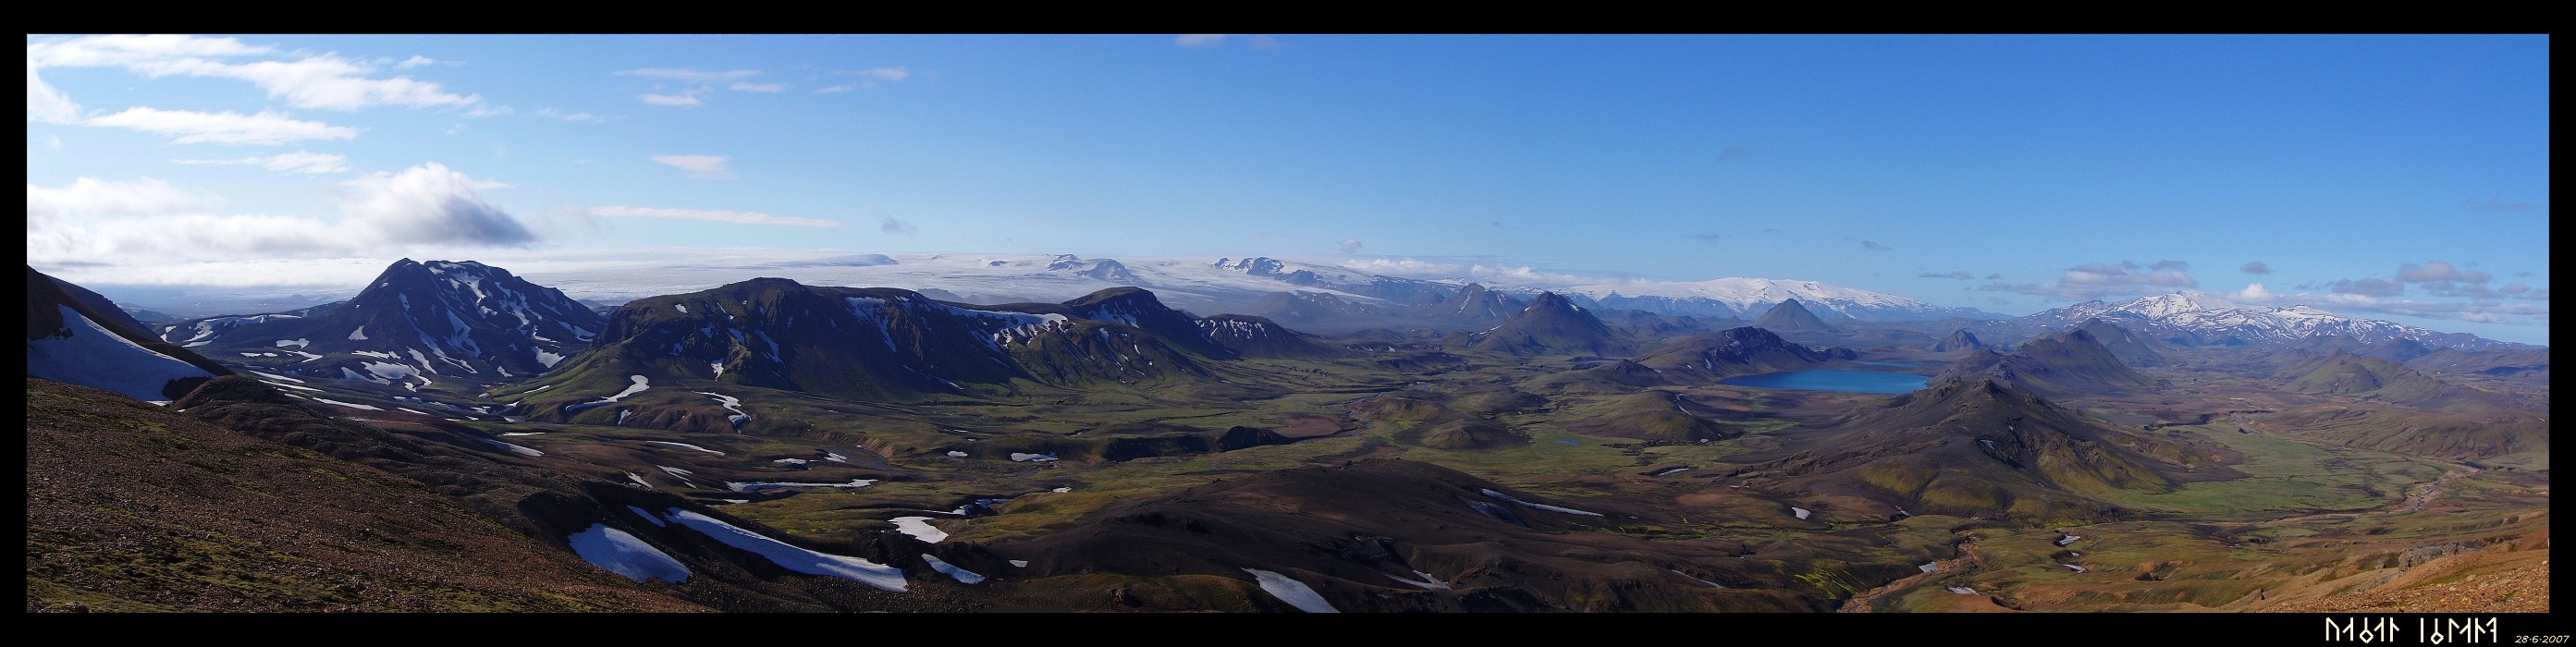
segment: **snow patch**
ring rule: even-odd
[[[491,439],[476,439],[500,449],[523,456],[538,457],[545,456],[542,452],[527,447]]]
[[[828,554],[797,547],[710,517],[678,508],[670,508],[668,512],[670,520],[738,549],[757,554],[786,569],[802,573],[840,577],[888,591],[901,592],[907,590],[907,584],[900,570],[859,558]]]
[[[1057,456],[1052,453],[1041,454],[1023,453],[1014,452],[1010,455],[1012,460],[1016,462],[1048,462],[1058,460]]]
[[[368,338],[364,333],[364,326],[362,325],[354,329],[347,337],[348,340],[367,340]]]
[[[633,535],[595,522],[588,530],[568,536],[568,541],[576,554],[594,565],[639,582],[657,578],[672,583],[686,583],[691,572],[676,560]]]
[[[846,483],[810,483],[788,482],[726,482],[726,488],[735,491],[746,492],[773,489],[798,488],[859,488],[871,485],[878,481],[871,479],[854,479]]]
[[[675,447],[723,456],[725,452],[707,449],[702,447],[690,444],[666,441],[641,441],[647,444],[661,445]]]
[[[927,543],[937,543],[947,538],[950,534],[929,524],[929,518],[919,516],[896,517],[890,520],[896,525],[897,530],[909,536]]]
[[[323,398],[313,398],[315,401],[338,406],[366,410],[376,410],[381,411],[381,408],[363,404],[344,402]]]
[[[1600,513],[1585,511],[1562,507],[1528,502],[1520,500],[1490,489],[1481,489],[1482,493],[1489,497],[1524,507],[1533,509],[1572,514],[1601,517],[1606,516]]]
[[[935,571],[949,575],[957,581],[963,584],[976,584],[984,581],[985,576],[972,572],[948,563],[930,554],[921,554],[922,559]]]
[[[658,527],[667,527],[667,523],[658,516],[638,506],[630,505],[625,507],[638,516],[643,518]]]
[[[67,306],[57,306],[65,328],[71,333],[68,337],[48,336],[27,341],[27,374],[35,377],[104,389],[145,401],[164,401],[163,388],[169,381],[194,377],[213,377],[210,373],[186,362],[155,352],[111,332]]]
[[[1261,569],[1243,568],[1243,570],[1255,576],[1257,582],[1264,591],[1302,611],[1310,613],[1338,613],[1337,609],[1333,607],[1308,585],[1278,573]]]

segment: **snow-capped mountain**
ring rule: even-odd
[[[274,373],[362,380],[417,390],[444,379],[477,383],[541,373],[585,346],[604,324],[602,316],[558,292],[523,280],[502,269],[471,262],[401,260],[388,267],[374,282],[346,303],[291,312],[195,319],[161,329],[162,339]]]
[[[1819,316],[1830,318],[1837,316],[1870,321],[1929,320],[1956,317],[1979,319],[2001,318],[1973,308],[1939,306],[1896,295],[1801,280],[1750,278],[1722,278],[1695,282],[1642,281],[1586,285],[1560,289],[1559,293],[1582,297],[1603,308],[1635,309],[1674,315],[1756,318],[1783,301],[1794,299]]]
[[[2231,345],[2290,341],[2322,336],[2341,336],[2372,344],[2409,340],[2440,346],[2467,349],[2515,348],[2522,345],[2490,340],[2463,333],[2445,333],[2381,320],[2349,318],[2302,304],[2284,308],[2234,303],[2205,294],[2179,292],[2149,296],[2116,304],[2100,301],[2090,301],[2021,317],[2015,321],[2052,329],[2076,326],[2098,317],[2156,338],[2194,345]]]
[[[818,259],[743,259],[682,265],[632,265],[538,274],[531,277],[581,297],[616,302],[658,295],[690,292],[758,277],[782,277],[813,285],[896,288],[919,291],[934,298],[984,304],[1059,302],[1113,287],[1139,287],[1154,291],[1168,304],[1201,312],[1249,312],[1277,294],[1288,293],[1312,299],[1328,297],[1353,307],[1436,319],[1439,314],[1419,307],[1455,297],[1473,283],[1521,304],[1551,290],[1587,307],[1639,309],[1663,314],[1752,319],[1783,300],[1795,298],[1821,316],[1883,321],[1940,319],[1949,317],[2000,318],[1974,309],[1937,306],[1900,296],[1808,281],[1738,278],[1693,282],[1628,281],[1563,288],[1496,277],[1409,278],[1332,265],[1262,257],[1107,259],[1060,255],[996,254],[872,254]],[[1500,316],[1473,317],[1473,323],[1489,323]]]

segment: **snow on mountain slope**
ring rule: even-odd
[[[117,335],[67,306],[57,306],[64,328],[27,342],[27,374],[36,377],[108,390],[147,402],[166,402],[171,399],[163,390],[170,382],[194,377],[213,378],[212,374],[187,362],[153,351]]]
[[[1870,320],[1914,320],[1950,317],[1995,318],[1975,309],[1937,306],[1905,297],[1808,281],[1732,278],[1695,282],[1631,281],[1560,288],[1493,277],[1406,278],[1329,265],[1265,257],[1087,259],[1070,255],[992,254],[871,254],[864,263],[745,258],[683,265],[632,265],[530,275],[534,279],[586,298],[615,301],[694,291],[763,276],[788,278],[810,285],[903,288],[937,298],[975,303],[1058,302],[1112,287],[1130,286],[1151,289],[1173,306],[1198,309],[1241,307],[1273,292],[1317,293],[1355,303],[1403,309],[1456,295],[1472,280],[1498,292],[1530,298],[1550,288],[1585,305],[1704,316],[1756,316],[1782,300],[1796,298],[1823,313]]]
[[[2019,321],[2049,328],[2077,325],[2089,319],[2103,318],[2146,331],[2151,336],[2200,344],[2223,344],[2290,341],[2325,335],[2346,336],[2365,343],[2411,340],[2435,345],[2471,349],[2501,348],[2519,346],[2460,333],[2445,333],[2381,320],[2349,318],[2305,305],[2282,308],[2235,303],[2205,294],[2179,292],[2149,296],[2117,304],[2090,301],[2022,317]]]
[[[163,340],[287,374],[358,379],[419,390],[446,378],[482,382],[540,373],[587,344],[605,324],[602,316],[555,290],[518,279],[505,270],[472,262],[433,261],[425,263],[404,259],[393,264],[348,302],[291,313],[214,317],[183,322],[161,329]],[[300,341],[291,352],[282,347],[289,341]]]

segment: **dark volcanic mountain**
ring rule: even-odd
[[[206,350],[235,363],[274,373],[363,380],[415,390],[451,380],[479,386],[543,373],[590,341],[603,324],[600,315],[556,290],[528,283],[502,269],[471,262],[416,262],[405,258],[389,266],[369,287],[347,302],[299,312],[196,319],[163,329],[164,340]]]
[[[1623,355],[1632,351],[1631,343],[1611,330],[1590,312],[1553,293],[1542,293],[1534,302],[1497,327],[1471,335],[1468,344],[1473,349],[1505,352],[1521,356],[1554,354]]]
[[[149,336],[145,331],[118,322],[132,320],[104,297],[27,268],[27,375],[109,390],[139,400],[164,402],[174,400],[214,377],[232,372],[199,354]]]
[[[1841,348],[1830,348],[1821,351],[1784,340],[1770,331],[1755,327],[1740,327],[1677,342],[1638,358],[1637,363],[1663,372],[1669,376],[1688,376],[1706,380],[1712,380],[1741,375],[1808,369],[1829,361],[1856,358],[1855,352]]]
[[[1753,321],[1753,327],[1779,332],[1834,332],[1838,329],[1826,323],[1794,299],[1788,299],[1775,306]]]
[[[1188,314],[1167,307],[1158,300],[1152,292],[1131,286],[1103,290],[1063,303],[1072,316],[1083,319],[1124,323],[1155,335],[1176,348],[1210,359],[1233,359],[1236,353],[1211,340]]]
[[[1932,347],[1934,352],[1946,352],[1958,350],[1983,350],[1988,347],[1972,333],[1964,329],[1958,329]]]
[[[1246,315],[1223,314],[1196,320],[1195,324],[1213,342],[1233,352],[1236,356],[1252,358],[1319,358],[1339,354],[1335,348],[1315,341],[1308,336],[1286,328],[1266,318]]]
[[[1498,321],[1511,317],[1528,304],[1475,283],[1470,283],[1458,292],[1411,308],[1409,312],[1418,316],[1461,321]]]
[[[1128,288],[1107,290],[1062,304],[965,305],[936,301],[904,289],[806,286],[786,279],[760,278],[695,293],[641,299],[626,304],[611,317],[592,350],[538,382],[553,387],[524,401],[539,419],[617,424],[632,405],[707,404],[707,397],[689,394],[715,384],[740,384],[859,400],[914,400],[929,396],[1010,392],[1016,383],[1070,387],[1205,377],[1204,358],[1231,358],[1237,353],[1218,344],[1189,316],[1163,306],[1150,292]],[[717,412],[739,426],[752,416]]]
[[[2158,347],[2162,344],[2135,334],[2125,328],[2106,320],[2095,318],[2087,320],[2077,328],[2090,335],[2123,364],[2133,367],[2148,367],[2165,365],[2168,361]]]
[[[1963,516],[2002,516],[2033,520],[2122,518],[2128,512],[2096,497],[2114,490],[2162,492],[2182,481],[2232,477],[2234,473],[2204,466],[2189,475],[2182,468],[2212,460],[2181,443],[2138,436],[2081,416],[1995,378],[1973,377],[1938,381],[1925,390],[1891,399],[1884,407],[1855,413],[1837,426],[1845,429],[1789,456],[1746,468],[1739,472],[1771,487],[1824,495],[1862,496],[1914,514],[1935,513]],[[2156,458],[2167,455],[2182,465]]]
[[[1997,378],[2037,392],[2058,396],[2154,386],[2154,381],[2124,365],[2090,333],[2080,329],[2027,341],[2008,354],[1983,349],[1953,363],[1935,378],[1935,382],[1973,379],[1980,377]]]

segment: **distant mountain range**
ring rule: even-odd
[[[2490,340],[2464,333],[2446,333],[2380,320],[2350,318],[2301,304],[2285,308],[2239,304],[2203,294],[2170,293],[2150,296],[2115,304],[2102,301],[2090,301],[2014,319],[2014,323],[2051,329],[2078,326],[2097,317],[2156,339],[2193,346],[2228,345],[2294,341],[2323,336],[2340,336],[2371,344],[2408,340],[2437,346],[2475,350],[2536,348],[2528,345]]]

